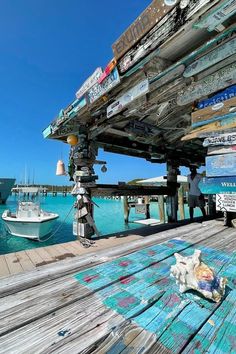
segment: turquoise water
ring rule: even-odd
[[[4,254],[17,251],[61,243],[72,241],[76,239],[72,232],[73,212],[74,212],[73,208],[67,219],[66,217],[70,210],[75,199],[70,194],[65,197],[59,195],[55,197],[49,195],[46,197],[41,197],[41,206],[43,210],[59,213],[60,217],[55,224],[54,229],[56,229],[60,224],[61,226],[57,233],[48,240],[44,242],[39,242],[13,236],[5,233],[2,222],[0,219],[0,254]],[[94,201],[98,204],[99,208],[95,206],[94,210],[96,225],[101,234],[104,235],[126,230],[138,228],[142,226],[133,222],[134,220],[143,219],[144,215],[136,215],[133,207],[131,210],[129,220],[131,221],[127,226],[124,222],[123,209],[123,201],[110,199],[94,198]],[[0,205],[0,216],[5,209],[15,210],[17,203],[17,198],[14,196],[10,196],[6,205]],[[159,219],[157,202],[152,202],[150,208],[151,218]],[[197,209],[194,216],[201,215]],[[186,210],[185,217],[189,218],[188,210]]]

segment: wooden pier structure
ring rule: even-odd
[[[35,265],[45,257],[45,253],[48,248],[48,264],[39,266],[32,270],[25,265],[25,270],[18,274],[2,277],[0,283],[0,350],[2,354],[15,353],[19,354],[28,353],[118,353],[164,353],[213,353],[216,349],[221,353],[234,353],[236,349],[234,337],[236,289],[235,288],[236,260],[235,256],[236,242],[234,229],[223,226],[222,220],[212,220],[201,222],[201,221],[167,229],[145,237],[136,230],[133,235],[128,236],[129,242],[124,242],[125,238],[118,238],[119,243],[112,242],[112,247],[84,250],[86,254],[80,254],[73,243],[66,244],[47,247],[41,250],[41,257],[34,258]],[[217,271],[222,276],[226,276],[228,280],[226,294],[222,302],[214,303],[201,297],[195,292],[180,293],[174,279],[170,277],[170,266],[175,263],[174,252],[178,252],[183,255],[191,255],[195,249],[201,249],[203,260]],[[73,254],[73,258],[67,259],[52,263],[52,248],[62,255],[63,249]]]

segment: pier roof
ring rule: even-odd
[[[112,46],[114,57],[109,63],[104,70],[98,67],[95,71],[78,90],[72,103],[60,111],[58,115],[43,132],[44,137],[59,140],[66,142],[67,135],[74,134],[88,133],[89,138],[106,151],[144,158],[152,162],[162,163],[168,160],[176,161],[177,164],[188,166],[193,163],[200,165],[204,163],[206,151],[200,138],[182,140],[191,130],[191,115],[198,102],[235,83],[232,76],[235,71],[236,54],[225,55],[225,49],[221,47],[234,38],[236,29],[235,20],[236,4],[231,0],[218,1],[200,0],[177,1],[175,5],[171,6],[166,5],[168,1],[154,0],[150,5],[119,38]]]

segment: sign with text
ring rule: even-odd
[[[107,107],[107,116],[108,118],[113,116],[123,110],[128,104],[136,99],[141,96],[145,94],[149,91],[149,84],[148,79],[145,79],[128,91],[123,95],[117,99],[117,100]]]
[[[165,5],[164,0],[154,0],[141,14],[131,25],[119,38],[112,46],[113,51],[114,55],[117,60],[120,58],[136,43],[152,28],[174,7]]]
[[[233,154],[225,154],[209,156],[206,157],[206,175],[207,177],[236,176],[236,153],[231,153]]]
[[[93,85],[95,85],[102,74],[103,72],[101,67],[98,67],[94,72],[83,84],[80,89],[76,92],[76,96],[78,99],[82,97]]]
[[[216,210],[224,212],[224,211],[231,212],[236,212],[236,194],[217,194],[216,197]]]
[[[94,102],[99,98],[108,92],[120,82],[120,79],[119,74],[117,68],[115,68],[102,82],[101,84],[97,83],[92,87],[90,89],[87,94],[88,95],[88,99],[90,104]]]
[[[236,132],[232,133],[229,133],[216,135],[214,136],[208,137],[204,140],[203,145],[204,147],[211,146],[229,145],[236,145]]]
[[[236,195],[236,177],[232,176],[234,177],[219,177],[209,178],[205,177],[200,181],[198,186],[203,194],[214,194],[235,193]]]

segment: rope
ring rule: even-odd
[[[47,241],[55,235],[59,230],[62,226],[65,221],[70,214],[74,207],[74,205],[72,205],[72,206],[67,214],[63,220],[52,234],[50,234],[50,236],[48,238],[40,240],[40,239],[37,241],[41,242],[45,242]]]

